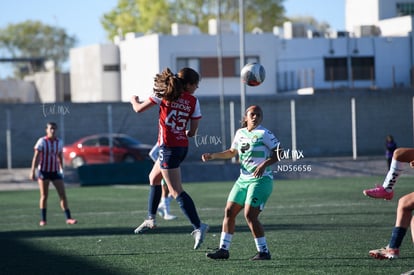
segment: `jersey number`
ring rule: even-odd
[[[180,131],[184,130],[186,126],[187,118],[189,115],[188,113],[176,110],[171,110],[165,120],[165,124],[173,129]]]

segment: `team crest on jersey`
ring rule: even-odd
[[[242,153],[244,153],[250,149],[250,144],[245,142],[244,141],[241,145],[240,149]]]

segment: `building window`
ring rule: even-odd
[[[374,57],[351,57],[350,60],[352,74],[351,76],[353,80],[375,80],[375,66]],[[325,58],[324,61],[325,77],[325,81],[341,81],[348,80],[348,63],[346,57],[342,57],[340,58]]]
[[[190,67],[196,70],[201,74],[202,78],[219,78],[218,63],[218,57],[203,57],[201,58],[177,58],[177,66],[178,70],[184,67]],[[222,57],[222,63],[223,77],[240,77],[240,57]],[[246,63],[255,62],[259,62],[259,58],[254,56],[245,58]],[[193,63],[193,66],[189,65]]]
[[[119,72],[120,70],[120,65],[118,64],[114,65],[104,65],[103,67],[103,71],[106,72]]]
[[[374,58],[372,57],[353,57],[351,58],[352,70],[352,79],[355,80],[375,80],[375,69]]]
[[[414,4],[412,3],[398,3],[396,4],[397,14],[399,16],[414,15]]]
[[[177,58],[177,72],[183,68],[187,68],[185,67],[191,68],[195,70],[200,73],[200,59],[198,58]]]
[[[219,76],[218,65],[218,58],[216,57],[213,57],[209,58],[202,58],[200,59],[201,63],[201,73],[203,77],[204,78],[216,78]],[[235,58],[233,57],[223,57],[222,60],[222,65],[223,77],[235,77],[235,72],[237,71],[236,67]]]
[[[347,58],[345,57],[341,57],[343,58],[324,58],[325,81],[340,81],[347,80],[348,78],[347,62]]]

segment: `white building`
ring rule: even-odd
[[[309,87],[316,89],[363,88],[387,89],[394,87],[408,87],[413,85],[411,74],[414,62],[413,24],[414,0],[347,0],[345,5],[346,17],[346,31],[338,31],[334,34],[316,35],[312,29],[288,23],[273,33],[254,32],[245,35],[245,62],[258,61],[266,68],[266,79],[263,84],[257,87],[246,87],[246,94],[273,95]],[[209,34],[201,34],[197,28],[172,24],[172,35],[149,34],[151,35],[127,34],[124,39],[116,39],[116,45],[97,45],[93,47],[73,49],[71,53],[71,85],[73,101],[106,101],[115,100],[129,101],[132,94],[145,98],[151,93],[155,74],[168,67],[175,71],[186,66],[196,69],[201,75],[202,79],[196,94],[200,96],[219,96],[221,92],[221,84],[218,72],[218,52],[217,22],[213,19],[209,24]],[[240,76],[240,38],[237,25],[222,21],[221,49],[223,74],[223,95],[239,95],[241,87]],[[108,73],[105,69],[107,65],[115,67],[119,66],[120,71]],[[120,84],[116,81],[119,74]]]
[[[211,96],[216,96],[220,94],[220,88],[218,78],[217,37],[208,34],[192,35],[163,35],[154,34],[134,38],[130,40],[126,39],[120,42],[122,86],[122,101],[129,101],[131,96],[136,94],[143,98],[147,97],[152,91],[154,75],[167,67],[176,72],[183,67],[192,67],[200,73],[202,78],[196,95]],[[264,94],[274,94],[276,90],[275,76],[276,72],[275,62],[276,58],[277,38],[271,34],[254,35],[250,34],[246,36],[246,61],[259,61],[266,69],[268,80],[258,87],[247,89],[247,92],[252,92]],[[222,37],[224,89],[226,95],[239,95],[240,88],[239,39],[238,34],[229,34]]]
[[[345,0],[345,18],[346,30],[349,32],[354,32],[361,28],[368,28],[368,26],[381,26],[381,21],[402,17],[414,14],[414,0],[362,0],[364,1],[356,0]],[[393,30],[398,32],[398,27]],[[403,27],[405,26],[397,25],[399,27]]]
[[[266,68],[266,81],[258,87],[246,87],[246,94],[256,94],[273,95],[309,87],[316,89],[369,88],[387,89],[398,86],[414,87],[414,39],[413,30],[414,0],[345,0],[345,9],[346,29],[323,34],[316,31],[305,24],[294,24],[287,22],[282,26],[274,28],[273,33],[264,33],[257,27],[253,33],[245,34],[245,62],[258,61]],[[114,38],[115,44],[97,44],[70,50],[70,82],[65,76],[53,73],[53,70],[27,78],[23,81],[0,81],[0,102],[50,102],[68,100],[76,102],[129,101],[130,96],[137,94],[144,98],[151,93],[154,75],[166,67],[176,71],[185,66],[190,66],[200,72],[202,79],[197,94],[204,96],[219,96],[223,90],[225,95],[240,95],[241,84],[239,76],[240,66],[240,44],[239,25],[233,22],[221,21],[221,43],[219,43],[217,21],[213,19],[209,22],[209,34],[202,34],[197,27],[177,24],[172,24],[171,35],[159,35],[127,34],[124,39]],[[223,72],[223,86],[218,76],[218,49],[221,44]]]
[[[110,44],[98,45],[98,44],[80,48],[75,48],[70,50],[70,59],[71,65],[70,69],[71,89],[71,102],[95,102],[116,101],[120,101],[121,97],[120,88],[120,58],[118,45]]]

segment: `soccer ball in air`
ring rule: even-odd
[[[265,70],[263,66],[261,64],[257,63],[248,63],[242,68],[241,73],[241,78],[243,82],[244,83],[249,86],[257,86],[261,84],[264,81],[265,77]]]

